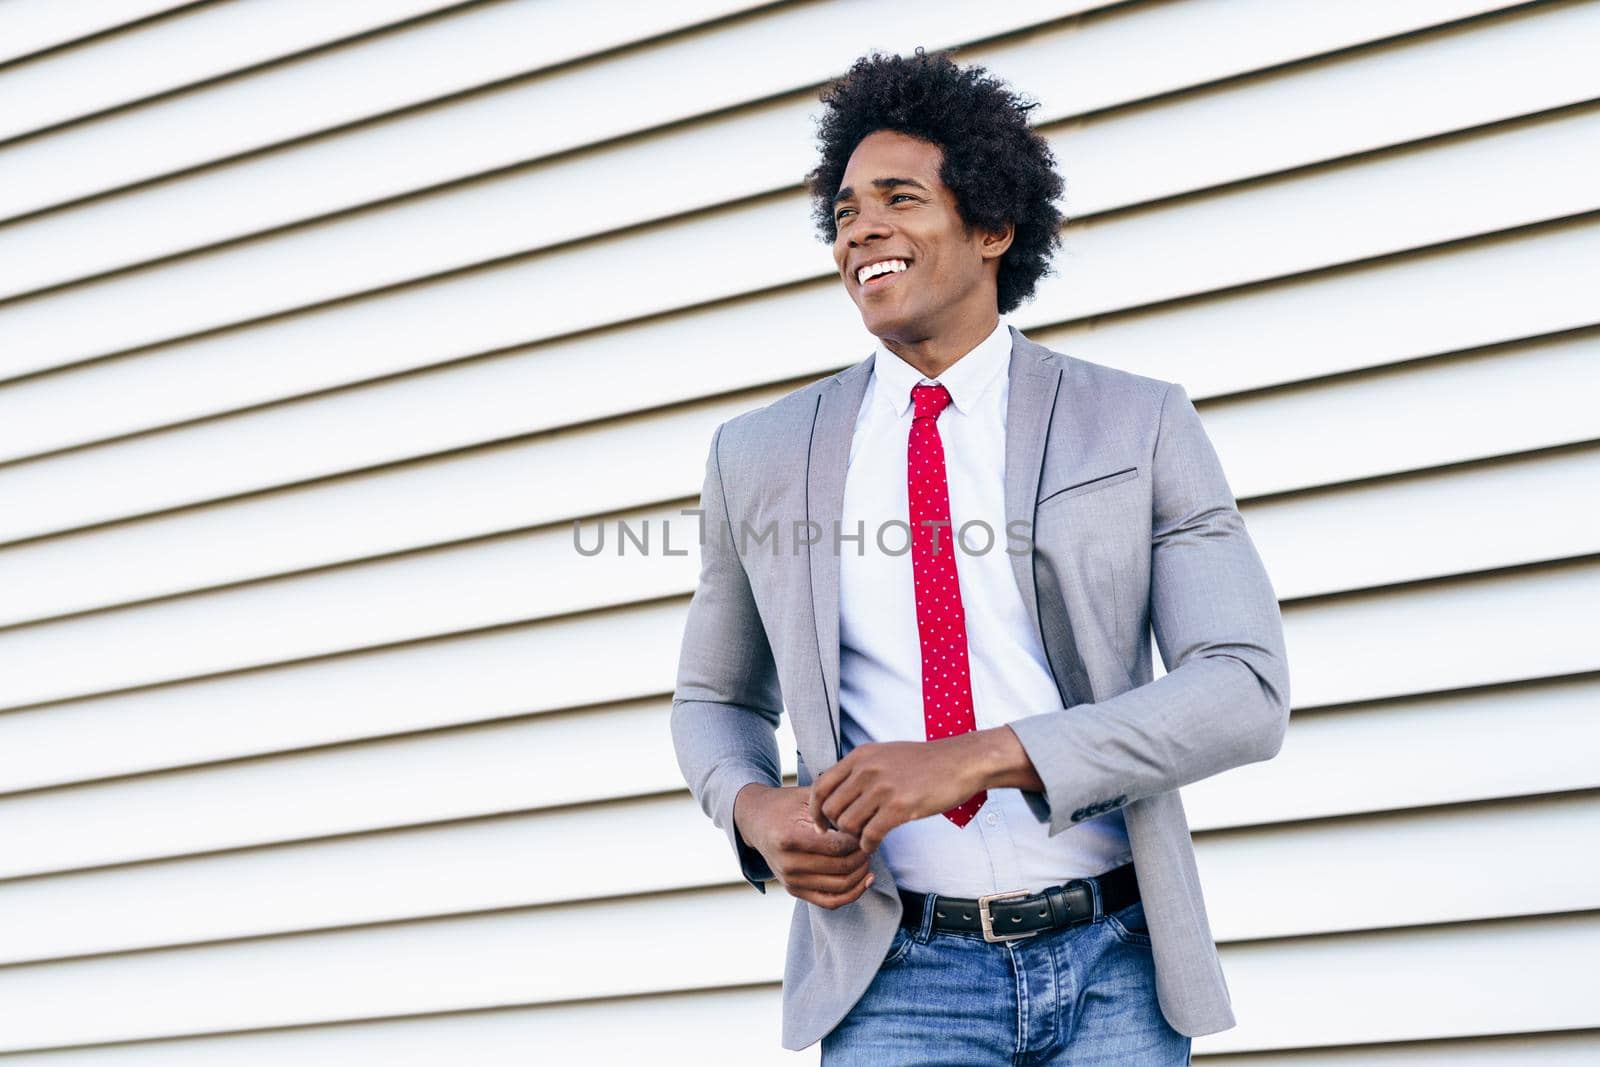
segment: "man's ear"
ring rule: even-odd
[[[983,232],[982,242],[980,246],[980,251],[984,258],[998,260],[1009,248],[1014,240],[1014,224],[1008,220],[1001,228]]]

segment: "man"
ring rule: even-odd
[[[702,492],[702,570],[686,623],[672,713],[673,744],[693,796],[725,832],[752,887],[774,878],[796,899],[785,964],[783,1045],[798,1050],[820,1039],[823,1064],[1187,1064],[1192,1037],[1235,1025],[1205,909],[1178,787],[1279,752],[1289,716],[1288,678],[1278,604],[1211,445],[1183,386],[1084,361],[1037,345],[1000,318],[1029,297],[1059,239],[1061,182],[1021,103],[993,80],[918,49],[914,57],[864,57],[823,97],[822,160],[807,181],[844,287],[879,344],[866,360],[716,428]],[[799,747],[799,786],[783,787],[774,731],[787,707]],[[1168,672],[1152,682],[1150,627]]]

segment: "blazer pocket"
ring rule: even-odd
[[[1136,477],[1139,469],[1135,466],[1116,471],[1052,491],[1037,500],[1036,506],[1041,506],[1048,502],[1094,492]]]

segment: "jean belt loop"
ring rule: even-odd
[[[930,941],[935,917],[934,902],[937,893],[930,891],[925,894],[922,917],[919,927],[914,936],[919,943],[925,944]]]
[[[1104,916],[1103,905],[1099,880],[1093,876],[1083,880],[1088,884],[1091,897],[1093,913],[1092,922],[1097,923],[1101,922]]]

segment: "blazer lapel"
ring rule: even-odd
[[[1010,555],[1013,572],[1033,626],[1044,643],[1034,571],[1032,528],[1048,432],[1062,372],[1049,350],[1029,340],[1013,327],[1009,327],[1013,340],[1008,376],[1009,388],[1006,419],[1004,504],[1007,529],[1022,521],[1029,551]],[[996,544],[1001,550],[1008,544],[1005,531],[998,531]]]
[[[833,550],[832,535],[841,519],[847,469],[855,424],[875,357],[875,352],[865,360],[829,378],[819,393],[810,440],[806,480],[806,519],[821,528],[816,541],[807,549],[815,624],[825,697],[835,745],[835,759],[843,756],[838,693],[840,654],[839,623],[839,557]]]
[[[821,675],[835,746],[835,759],[842,755],[838,688],[840,663],[839,612],[839,557],[833,550],[832,535],[841,519],[847,469],[854,428],[876,354],[828,379],[819,393],[810,439],[806,481],[806,518],[821,528],[817,541],[808,547],[808,562]],[[1032,526],[1048,429],[1062,371],[1050,351],[1028,340],[1013,327],[1008,327],[1012,336],[1006,421],[1004,507],[1007,530],[1021,520],[1029,551],[1009,556],[1013,573],[1036,632],[1043,642],[1033,565]],[[995,551],[1003,551],[1009,543],[1006,530],[996,531]]]

